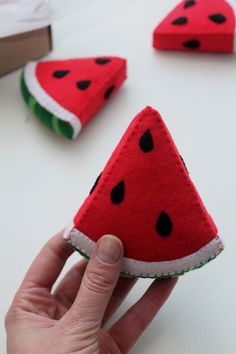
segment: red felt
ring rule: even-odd
[[[62,60],[39,62],[36,68],[36,76],[42,88],[56,101],[64,108],[78,116],[83,126],[88,122],[97,111],[97,110],[103,106],[108,99],[103,98],[107,89],[114,85],[114,90],[112,91],[112,95],[119,89],[126,77],[126,59],[115,57],[105,57],[111,60],[104,64],[97,64],[95,60],[97,58],[89,58]],[[76,85],[77,81],[90,80],[91,82],[89,86],[84,90],[80,90]],[[55,78],[52,73],[58,70],[69,70],[69,73],[62,78]]]
[[[180,3],[174,10],[170,12],[167,16],[156,28],[153,35],[153,46],[158,49],[165,50],[197,51],[210,52],[218,52],[233,53],[233,46],[235,30],[235,14],[230,4],[225,0],[196,0],[196,4],[190,7],[184,8],[185,0]],[[213,14],[222,14],[226,17],[226,21],[223,23],[216,23],[210,20],[209,16]],[[200,47],[195,49],[187,48],[182,44],[192,39],[197,39],[200,43]],[[182,25],[173,25],[172,22],[180,17],[187,17],[187,23]]]
[[[74,221],[76,228],[96,242],[103,234],[115,234],[123,241],[125,248],[125,256],[134,259],[145,261],[156,261],[173,260],[186,256],[195,252],[212,240],[217,234],[217,229],[202,202],[188,174],[175,145],[167,129],[158,112],[148,107],[137,115],[128,128],[104,169],[96,188],[87,198],[75,217]],[[156,232],[155,227],[158,216],[163,211],[167,212],[173,223],[173,231],[168,237],[162,237]],[[110,197],[111,191],[122,179],[125,184],[125,198],[120,204],[112,204]],[[139,142],[140,138],[149,128],[153,139],[153,150],[149,152],[144,152],[140,149]]]

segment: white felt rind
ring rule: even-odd
[[[55,116],[63,121],[68,122],[73,128],[73,139],[77,136],[81,129],[81,123],[79,117],[68,111],[64,108],[50,96],[47,93],[41,86],[38,81],[35,71],[37,62],[30,62],[25,66],[24,73],[24,79],[27,87],[29,91],[39,104],[46,109]]]
[[[196,252],[192,254],[185,257],[174,260],[169,261],[153,262],[146,262],[123,257],[121,272],[127,273],[135,276],[150,277],[162,277],[180,274],[199,267],[206,263],[217,256],[223,249],[223,245],[219,237],[217,235],[213,240]],[[64,238],[74,247],[89,257],[91,256],[93,249],[96,243],[73,226],[75,225],[73,223],[67,227],[64,233]]]

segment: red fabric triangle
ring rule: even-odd
[[[234,49],[235,21],[235,13],[229,2],[225,0],[187,0],[183,1],[169,13],[166,17],[156,28],[153,35],[153,46],[158,49],[163,50],[169,50],[192,51],[197,52],[201,51],[206,52],[217,52],[232,53]]]
[[[79,210],[74,219],[72,228],[67,232],[66,237],[70,242],[73,231],[76,238],[76,230],[83,235],[83,239],[76,241],[76,248],[85,253],[83,247],[87,248],[84,237],[89,239],[92,243],[97,241],[102,235],[111,234],[118,236],[123,242],[125,250],[125,257],[134,260],[144,262],[151,262],[174,261],[193,254],[199,251],[217,237],[217,229],[202,202],[199,195],[191,181],[185,165],[159,113],[150,107],[147,107],[137,115],[128,128],[109,160],[86,200]],[[216,255],[206,253],[205,261]],[[194,265],[199,266],[197,258]]]
[[[39,62],[36,67],[35,74],[40,85],[47,94],[51,97],[62,107],[76,116],[80,119],[80,123],[84,126],[103,105],[107,102],[108,98],[118,90],[126,77],[126,60],[118,57],[98,57],[94,58],[85,58]]]

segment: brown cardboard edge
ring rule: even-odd
[[[0,77],[25,65],[28,61],[32,60],[36,60],[47,55],[51,51],[53,46],[52,33],[51,25],[45,27],[31,31],[22,33],[4,38],[0,38]],[[42,46],[41,51],[38,46],[33,47],[32,40],[34,38],[39,41]],[[16,47],[16,51],[14,51],[14,44]],[[18,56],[17,53],[21,53],[22,54]],[[29,47],[26,45],[29,44]],[[32,48],[32,50],[29,49]]]

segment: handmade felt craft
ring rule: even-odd
[[[112,234],[118,236],[124,244],[124,257],[122,267],[122,273],[142,277],[163,277],[176,276],[193,269],[198,268],[217,256],[223,248],[214,223],[203,204],[190,178],[184,163],[159,113],[150,107],[147,107],[137,115],[128,128],[91,190],[89,195],[66,230],[64,236],[71,246],[87,257],[90,257],[96,242],[100,237],[106,234]]]
[[[54,131],[60,135],[73,139],[77,136],[81,129],[121,86],[126,77],[126,59],[115,57],[97,57],[95,58],[87,58],[34,62],[29,62],[25,67],[21,79],[21,88],[24,99],[36,116],[45,124]]]
[[[173,50],[201,52],[213,52],[232,53],[236,50],[235,27],[236,0],[184,0],[167,15],[167,16],[156,28],[153,35],[153,46],[158,49],[163,50]]]

